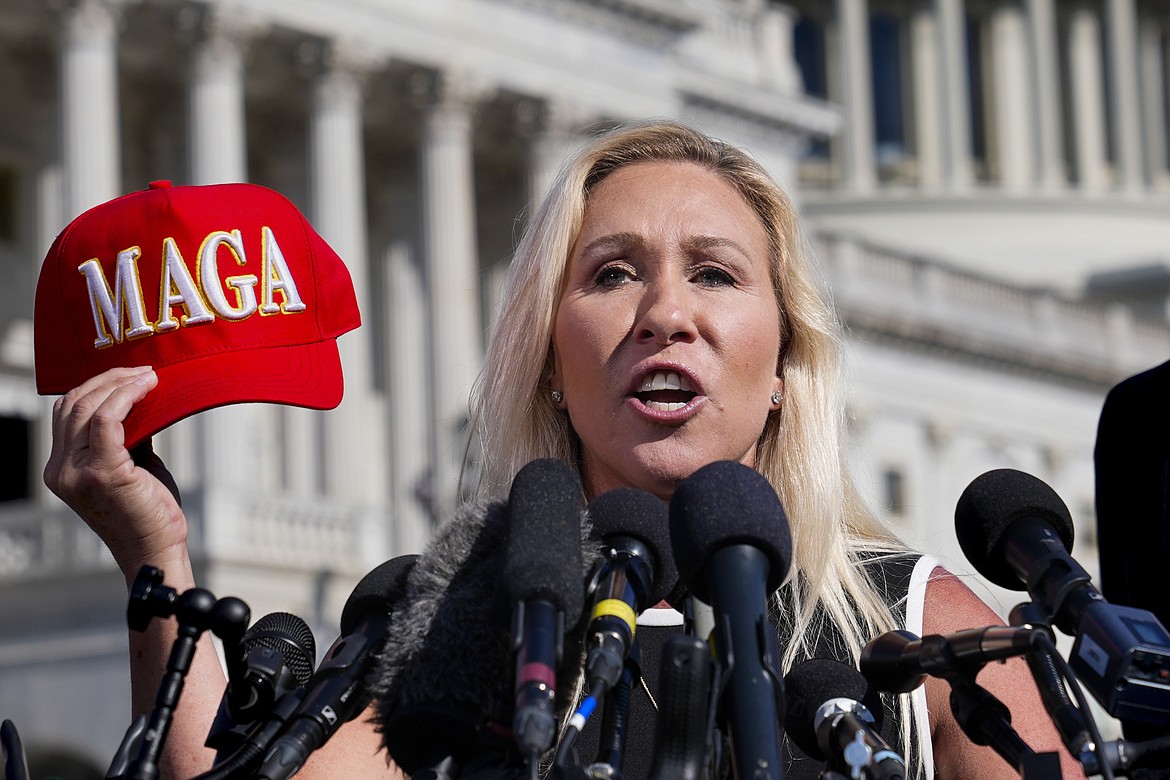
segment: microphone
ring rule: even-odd
[[[288,692],[306,685],[313,674],[316,655],[314,636],[307,623],[299,617],[285,612],[276,612],[261,617],[242,635],[234,662],[228,662],[229,679],[228,685],[205,744],[221,753],[230,752],[240,745],[251,725],[269,715],[275,702]]]
[[[531,768],[551,746],[556,733],[556,678],[564,647],[565,626],[575,626],[581,616],[584,594],[582,575],[581,518],[584,507],[582,488],[576,472],[563,461],[551,458],[532,461],[521,469],[513,480],[508,503],[509,520],[500,581],[503,599],[512,607],[513,643],[515,662],[513,734],[517,745]]]
[[[722,699],[729,727],[735,773],[738,777],[779,778],[782,772],[779,760],[779,726],[783,718],[783,683],[778,671],[777,632],[767,617],[766,599],[785,579],[791,559],[791,542],[786,515],[773,488],[763,476],[743,464],[725,461],[706,465],[681,482],[669,502],[671,542],[680,577],[700,600],[712,606],[715,616],[714,649],[727,684]]]
[[[1025,654],[1031,651],[1040,640],[1041,629],[1001,626],[965,630],[946,635],[930,635],[920,638],[905,629],[885,633],[869,641],[863,649],[859,664],[861,674],[880,690],[895,693],[906,693],[918,687],[926,675],[947,679],[955,675],[971,678],[988,662]]]
[[[585,668],[590,688],[599,683],[607,690],[613,688],[620,675],[636,631],[636,616],[648,608],[666,599],[677,586],[678,576],[670,550],[668,506],[652,494],[636,488],[619,488],[600,495],[589,504],[588,513],[595,535],[601,539],[602,558],[588,589],[593,595],[593,607],[586,633],[586,657]]]
[[[784,729],[793,743],[812,758],[827,762],[829,768],[848,777],[869,780],[902,780],[906,775],[905,761],[880,735],[881,725],[873,713],[882,714],[881,702],[860,672],[848,665],[831,659],[810,659],[794,667],[784,678],[788,715]]]
[[[341,635],[306,686],[306,694],[265,757],[256,776],[267,780],[284,780],[298,772],[312,752],[322,746],[340,726],[360,713],[368,701],[365,691],[366,678],[387,636],[391,606],[404,595],[407,577],[417,556],[400,556],[384,563],[369,573],[358,583],[343,609],[340,623]]]
[[[1110,715],[1120,719],[1138,721],[1158,726],[1170,723],[1170,635],[1150,611],[1109,604],[1091,583],[1090,575],[1070,555],[1073,542],[1073,524],[1066,505],[1049,486],[1037,478],[1013,469],[998,469],[977,477],[958,499],[955,518],[958,539],[966,557],[979,572],[996,585],[1013,590],[1026,590],[1055,626],[1075,638],[1069,662],[1079,678]]]
[[[24,746],[16,727],[11,720],[5,719],[0,725],[0,755],[4,757],[5,775],[5,780],[29,780],[30,776]]]

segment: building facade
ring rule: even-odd
[[[346,401],[329,413],[260,405],[217,409],[182,422],[155,439],[182,490],[197,573],[212,593],[244,597],[255,617],[279,609],[306,617],[326,647],[353,583],[382,560],[421,548],[433,523],[454,507],[467,437],[466,408],[516,234],[569,150],[613,122],[652,117],[679,118],[750,150],[794,196],[846,326],[854,468],[862,488],[899,534],[963,569],[950,518],[963,487],[989,467],[1017,467],[1049,481],[1071,506],[1082,540],[1077,557],[1092,568],[1092,443],[1101,402],[1112,383],[1170,357],[1170,168],[1167,138],[1170,20],[1163,3],[1134,0],[787,0],[294,0],[9,0],[0,14],[0,215],[0,431],[20,465],[4,476],[0,523],[0,717],[12,718],[45,772],[101,777],[128,722],[124,582],[93,534],[39,483],[48,450],[50,400],[36,397],[32,372],[32,294],[41,259],[58,230],[88,207],[158,179],[193,184],[248,180],[290,195],[350,266],[365,325],[339,341],[346,374]]]

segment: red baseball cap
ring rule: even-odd
[[[214,407],[240,402],[267,402],[321,409],[335,408],[342,399],[343,379],[336,338],[361,324],[352,280],[344,263],[285,196],[252,183],[173,187],[169,181],[155,181],[149,187],[96,206],[73,220],[57,237],[43,263],[36,292],[34,318],[35,375],[39,394],[62,394],[111,367],[153,366],[159,385],[136,405],[123,424],[128,448],[183,418]]]

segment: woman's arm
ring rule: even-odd
[[[154,388],[158,380],[151,370],[118,368],[96,376],[57,400],[53,409],[52,450],[44,472],[45,484],[78,514],[109,548],[129,587],[145,563],[164,571],[166,585],[181,593],[196,586],[187,545],[187,524],[172,477],[147,445],[126,450],[122,422],[135,404]],[[209,635],[200,639],[165,741],[159,767],[161,778],[190,778],[212,767],[215,752],[203,746],[227,684]],[[402,778],[400,773],[389,765],[367,713],[342,727],[327,744],[310,759],[298,778],[368,777]],[[155,705],[159,683],[165,673],[177,629],[175,619],[153,619],[145,632],[129,632],[132,714],[149,714]]]
[[[1005,663],[991,662],[979,674],[976,682],[1006,705],[1012,716],[1011,725],[1025,742],[1037,752],[1057,751],[1060,755],[1062,775],[1065,779],[1086,777],[1079,763],[1068,753],[1044,708],[1027,664],[1022,658],[1012,658]],[[929,676],[925,682],[936,771],[943,780],[970,778],[974,780],[1019,778],[1019,773],[990,748],[976,745],[963,733],[953,716],[949,703],[950,685],[943,680]],[[942,568],[935,568],[926,589],[922,634],[948,634],[960,630],[1003,624],[1002,620],[960,580]]]
[[[78,514],[106,544],[130,587],[142,566],[148,563],[164,571],[167,586],[182,592],[195,586],[187,545],[187,526],[171,476],[147,445],[136,449],[134,457],[125,447],[122,423],[132,406],[158,383],[151,370],[119,368],[100,374],[55,401],[52,420],[52,450],[43,474],[46,485]],[[203,746],[226,682],[209,637],[200,640],[160,758],[161,777],[187,778],[209,767],[215,754]],[[153,619],[145,632],[131,631],[129,637],[132,714],[149,714],[155,706],[159,682],[164,674],[176,632],[176,621]]]

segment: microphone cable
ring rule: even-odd
[[[575,740],[604,697],[606,688],[606,684],[598,679],[593,685],[591,689],[569,720],[567,726],[561,738],[554,760],[554,769],[561,773],[568,768],[568,762]]]
[[[1067,748],[1089,774],[1100,774],[1104,780],[1114,780],[1112,761],[1108,761],[1105,753],[1106,745],[1091,712],[1087,698],[1069,664],[1059,653],[1047,631],[1041,630],[1038,635],[1037,642],[1042,655],[1027,654],[1025,658],[1036,682],[1043,703]],[[1070,689],[1076,701],[1075,707],[1067,695]],[[1090,755],[1095,756],[1096,766],[1092,766],[1088,759]],[[1093,747],[1087,751],[1085,744],[1086,737]]]

